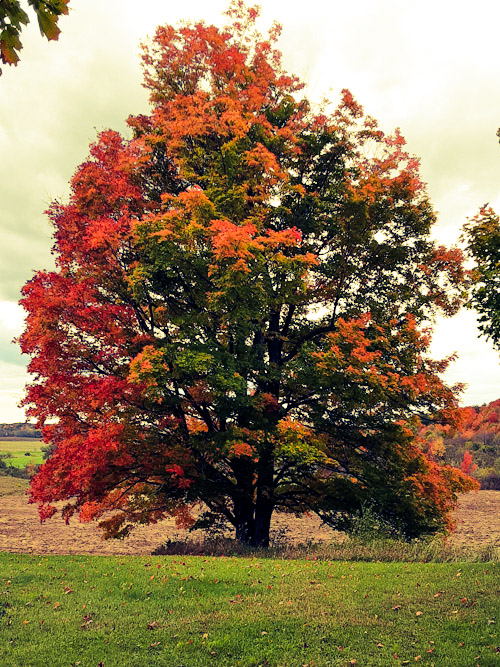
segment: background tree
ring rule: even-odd
[[[500,489],[500,399],[481,406],[470,406],[458,409],[456,423],[452,425],[448,424],[433,424],[421,425],[418,431],[419,435],[424,441],[429,455],[435,460],[454,466],[465,466],[469,461],[469,469],[481,483],[481,488],[488,489]]]
[[[479,328],[482,333],[493,342],[494,346],[500,350],[500,218],[490,206],[486,205],[480,209],[479,213],[464,226],[464,234],[469,255],[475,262],[470,304],[479,314]]]
[[[0,0],[0,56],[1,62],[11,65],[17,65],[22,44],[20,38],[22,27],[27,25],[30,21],[28,13],[22,8],[20,0]],[[68,14],[69,0],[28,0],[28,4],[35,12],[41,34],[49,40],[57,40],[60,33],[58,23],[59,15]]]
[[[185,526],[194,523],[190,510],[200,502],[206,510],[195,525],[207,527],[222,519],[233,525],[240,541],[267,547],[272,511],[315,512],[331,525],[344,527],[364,506],[410,537],[448,527],[457,492],[475,486],[459,469],[439,465],[422,451],[415,435],[415,415],[422,412],[451,420],[456,404],[454,394],[438,377],[448,362],[432,362],[426,355],[430,335],[420,326],[439,311],[452,315],[459,308],[464,275],[460,250],[437,247],[429,236],[435,216],[418,175],[418,162],[406,153],[401,135],[385,136],[346,90],[335,112],[315,112],[299,94],[303,84],[282,71],[275,24],[266,40],[253,32],[257,11],[238,2],[229,7],[230,26],[222,30],[202,23],[160,27],[144,52],[145,84],[151,92],[152,114],[128,119],[134,138],[126,141],[113,131],[103,132],[73,179],[69,204],[54,203],[49,212],[55,228],[56,272],[39,272],[23,289],[28,321],[20,345],[32,358],[29,369],[35,376],[24,401],[43,428],[44,439],[56,448],[31,483],[31,500],[39,503],[42,520],[54,514],[53,500],[68,499],[62,514],[88,520],[113,512],[100,523],[108,536],[125,536],[133,523],[155,521],[169,513]]]

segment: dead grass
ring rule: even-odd
[[[8,496],[12,495],[17,496],[23,495],[28,486],[28,481],[24,479],[15,478],[10,476],[4,475],[0,475],[0,497]]]
[[[456,515],[458,531],[446,541],[403,543],[375,543],[365,540],[346,540],[346,536],[331,530],[314,516],[298,518],[287,515],[275,515],[272,526],[273,553],[279,557],[301,556],[347,560],[400,560],[441,561],[467,559],[492,560],[500,545],[500,491],[480,491],[462,496]],[[243,548],[230,538],[209,540],[200,532],[190,534],[176,528],[173,520],[168,519],[151,526],[138,526],[126,540],[102,540],[96,524],[82,524],[75,519],[68,525],[58,516],[40,525],[36,506],[28,503],[25,493],[27,481],[0,475],[0,551],[43,554],[148,555],[152,553],[203,554],[237,553]]]

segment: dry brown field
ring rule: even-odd
[[[102,540],[96,524],[80,523],[75,518],[68,525],[57,515],[45,523],[40,525],[36,506],[28,504],[25,492],[27,481],[0,475],[0,551],[41,554],[148,555],[167,540],[184,539],[187,532],[175,528],[174,520],[169,519],[150,526],[138,526],[126,540]],[[456,514],[457,530],[448,540],[453,545],[500,545],[500,492],[485,490],[461,496]],[[298,518],[276,514],[272,526],[272,533],[293,543],[328,542],[341,537],[313,516]]]

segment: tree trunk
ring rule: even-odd
[[[268,446],[261,454],[258,466],[257,495],[255,509],[255,523],[254,546],[266,548],[269,546],[270,526],[271,518],[274,507],[274,454],[272,446]]]
[[[270,539],[270,524],[273,510],[273,506],[271,502],[260,502],[262,503],[257,503],[255,515],[255,529],[253,546],[263,548],[268,548]]]
[[[255,530],[255,508],[254,503],[249,500],[233,500],[234,506],[233,510],[235,518],[236,539],[244,544],[252,546],[254,545]]]
[[[273,509],[273,504],[267,498],[263,497],[255,504],[250,502],[234,504],[236,539],[248,546],[260,548],[268,548],[270,539],[270,525]]]

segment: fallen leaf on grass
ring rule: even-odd
[[[421,616],[423,612],[421,611],[417,611],[416,614],[416,616]]]
[[[391,609],[394,611],[397,611],[401,609],[401,605],[397,605]]]
[[[85,615],[83,618],[84,622],[81,626],[82,629],[87,629],[89,625],[93,624],[93,620],[90,615]]]
[[[150,630],[152,630],[158,628],[159,625],[157,621],[153,621],[147,625],[147,629]]]
[[[155,642],[150,644],[150,648],[153,648],[160,645],[162,643],[160,642]]]

